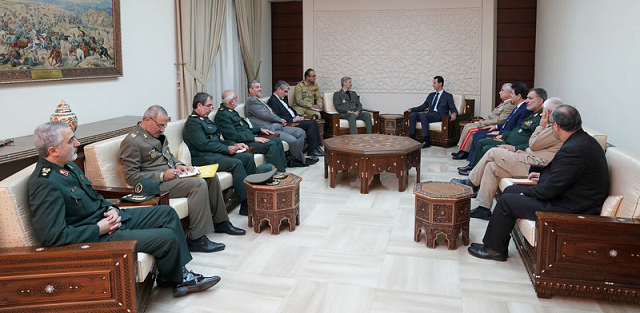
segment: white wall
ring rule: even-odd
[[[636,117],[636,105],[640,80],[640,41],[637,36],[640,32],[640,23],[637,18],[640,11],[640,0],[621,0],[604,2],[599,0],[538,0],[537,23],[535,85],[545,88],[551,96],[558,96],[565,102],[575,106],[580,111],[584,125],[607,134],[609,143],[640,153],[637,134],[640,129]]]
[[[365,107],[378,110],[382,113],[399,113],[409,107],[421,104],[428,93],[433,91],[431,87],[431,77],[442,74],[445,78],[445,89],[455,93],[463,93],[469,98],[476,99],[476,114],[488,114],[493,103],[495,26],[495,0],[420,1],[416,0],[387,1],[379,0],[303,0],[303,58],[304,68],[312,67],[316,70],[321,92],[340,89],[339,76],[351,76],[354,80],[354,89],[358,92]],[[365,46],[368,56],[352,53],[337,53],[329,47],[336,44],[336,51],[349,50],[348,46],[355,43],[358,47],[374,44],[373,50]],[[476,34],[470,39],[467,33],[461,34],[456,25],[475,26],[470,30]],[[391,27],[405,35],[401,40],[385,31],[384,27]],[[460,45],[456,40],[456,35],[470,41],[473,46]],[[376,25],[372,20],[381,17],[387,22],[386,26]],[[388,42],[396,40],[404,46],[400,50]],[[415,62],[402,56],[413,52],[416,58]],[[445,55],[444,51],[460,51],[460,55]],[[422,55],[423,50],[434,53],[434,57]],[[451,17],[459,12],[463,22]],[[360,58],[368,58],[375,61],[371,67],[367,61]],[[422,38],[431,38],[432,42],[426,44]],[[339,33],[340,25],[344,25],[344,34]],[[344,64],[346,73],[340,73],[343,66],[337,63]],[[430,33],[423,37],[421,31]],[[459,74],[466,71],[472,75]],[[408,29],[406,33],[400,30],[404,28]],[[381,84],[380,80],[390,80]],[[438,26],[441,32],[434,30]],[[362,35],[368,37],[361,40]]]
[[[152,104],[162,104],[171,116],[176,116],[177,109],[176,72],[174,63],[176,63],[175,10],[173,1],[138,0],[120,2],[123,64],[123,77],[117,78],[76,80],[34,83],[0,84],[0,107],[3,113],[3,123],[0,123],[0,139],[30,135],[38,124],[46,122],[60,100],[65,100],[78,117],[80,125],[101,120],[127,115],[142,115],[145,109]]]

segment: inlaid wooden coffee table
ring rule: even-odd
[[[414,166],[417,172],[416,183],[420,181],[421,143],[407,137],[401,137],[378,134],[358,134],[356,135],[343,135],[323,140],[325,151],[324,163],[325,167],[324,171],[325,179],[329,178],[331,188],[335,188],[335,177],[338,172],[345,171],[357,174],[361,180],[360,192],[368,195],[370,179],[374,176],[383,172],[394,173],[398,179],[399,191],[404,191],[408,185],[408,171]]]
[[[248,227],[254,227],[255,233],[261,233],[262,221],[268,221],[272,236],[280,233],[280,227],[283,220],[288,220],[290,233],[295,230],[295,226],[300,224],[299,214],[300,194],[300,183],[302,178],[289,172],[287,177],[281,180],[279,184],[271,186],[269,185],[251,184],[245,180],[244,182],[247,186],[248,222]]]

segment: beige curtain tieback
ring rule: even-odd
[[[183,65],[194,79],[201,84],[206,84],[206,79],[197,71],[191,67],[185,64]]]

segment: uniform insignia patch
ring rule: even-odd
[[[156,152],[152,152],[150,156],[153,158],[156,158],[157,155]]]
[[[137,136],[137,133],[131,133],[131,137],[134,138]]]
[[[528,120],[523,123],[528,127],[530,127],[532,125],[533,121],[532,120]]]
[[[342,101],[343,103],[347,101],[345,100],[344,98]]]
[[[62,175],[67,176],[68,176],[69,172],[68,174],[68,171],[61,169],[59,171]]]
[[[299,84],[300,87],[303,87],[304,85],[303,81],[302,83],[301,81]]]
[[[204,118],[203,117],[199,117],[200,120],[204,121]]]
[[[229,112],[233,112],[233,110],[232,109],[228,109]]]
[[[52,169],[48,167],[44,167],[41,169],[40,176],[43,177],[48,177],[49,174],[51,170]]]
[[[145,135],[144,133],[143,136],[146,140],[147,136],[146,133]]]
[[[70,191],[75,193],[78,188],[79,187],[75,186],[71,189],[72,190]]]

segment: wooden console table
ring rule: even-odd
[[[80,124],[77,129],[75,135],[81,145],[78,149],[78,158],[76,162],[80,168],[84,171],[84,156],[83,149],[86,145],[103,140],[119,136],[127,133],[141,120],[141,116],[125,116],[92,123]],[[33,135],[15,138],[14,143],[9,145],[0,147],[0,180],[5,178],[36,162],[38,158],[34,143]]]

